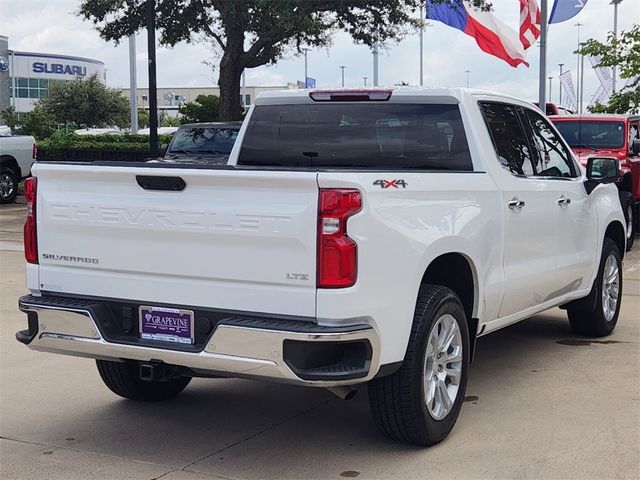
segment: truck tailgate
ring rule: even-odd
[[[33,289],[170,304],[190,305],[224,309],[305,316],[315,316],[316,241],[318,190],[316,172],[300,172],[158,168],[53,164],[39,164],[34,168],[38,181],[37,221],[40,264],[38,285],[28,285]],[[144,189],[137,181],[137,176],[180,177],[187,186],[181,191]]]

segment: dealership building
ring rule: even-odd
[[[88,58],[64,55],[9,50],[8,45],[8,38],[0,35],[0,111],[10,106],[14,107],[17,112],[24,113],[31,111],[38,100],[47,96],[49,88],[57,83],[69,81],[79,77],[83,78],[96,74],[101,81],[106,82],[106,71],[104,63],[98,60]]]
[[[218,86],[205,86],[201,87],[157,87],[157,103],[159,112],[164,112],[171,116],[177,116],[179,107],[184,104],[195,101],[198,96],[203,95],[211,95],[220,96],[220,90]],[[300,86],[294,83],[287,83],[286,85],[274,86],[248,86],[241,87],[240,102],[246,106],[251,106],[259,93],[276,90],[281,90],[301,88]],[[148,111],[149,105],[149,90],[145,87],[138,87],[136,90],[136,96],[137,106]],[[124,97],[130,98],[129,89],[126,88],[121,90]]]

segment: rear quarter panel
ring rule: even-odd
[[[467,257],[475,277],[475,315],[492,317],[500,302],[502,291],[502,224],[498,193],[491,177],[484,173],[409,173],[385,172],[360,173],[322,172],[318,176],[320,188],[359,188],[363,195],[363,209],[348,221],[348,233],[358,244],[358,280],[355,286],[347,289],[319,289],[317,295],[317,315],[320,323],[337,324],[358,319],[372,324],[377,330],[381,339],[381,364],[391,363],[404,359],[420,283],[429,263],[442,254],[456,252]],[[404,179],[408,186],[403,189],[383,189],[373,183],[380,179]]]

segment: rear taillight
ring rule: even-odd
[[[33,143],[32,148],[32,159],[37,159],[37,147],[36,143]]]
[[[37,187],[37,178],[32,177],[25,180],[24,185],[24,195],[26,200],[27,212],[26,220],[24,226],[24,244],[25,258],[28,263],[38,264],[38,258],[37,232],[36,223],[36,209]]]
[[[350,189],[321,189],[319,200],[317,273],[318,277],[317,288],[340,288],[349,287],[355,284],[357,277],[357,245],[347,234],[347,219],[359,211],[362,206],[362,199],[361,194],[358,190]]]

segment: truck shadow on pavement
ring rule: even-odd
[[[369,413],[366,388],[361,388],[355,399],[345,403],[325,390],[230,379],[195,379],[178,398],[164,403],[146,404],[119,399],[104,388],[98,404],[90,413],[90,421],[79,421],[69,411],[47,424],[48,436],[59,438],[55,443],[79,450],[126,457],[176,468],[236,477],[286,477],[290,471],[302,476],[306,470],[312,476],[323,476],[328,467],[335,476],[343,472],[359,472],[370,459],[383,452],[392,454],[393,463],[401,463],[417,456],[431,457],[436,452],[469,436],[484,422],[495,421],[487,417],[501,411],[506,394],[525,396],[528,389],[536,387],[536,375],[544,374],[551,358],[569,358],[585,350],[556,344],[557,340],[571,338],[568,322],[557,314],[543,314],[479,339],[466,395],[478,398],[465,403],[456,427],[447,441],[427,451],[390,441],[377,432]],[[321,453],[330,450],[332,455],[329,460]]]

